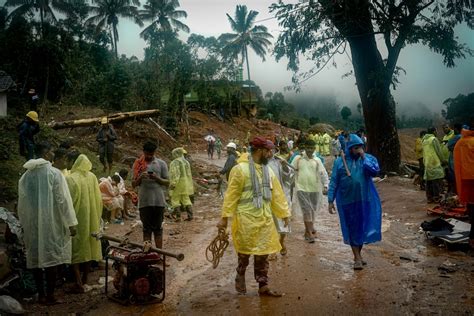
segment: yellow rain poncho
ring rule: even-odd
[[[71,263],[71,240],[69,227],[78,225],[68,187],[61,171],[53,167],[50,162],[43,159],[32,159],[25,163],[26,172],[19,181],[18,215],[24,232],[24,239],[28,269],[44,268]]]
[[[172,156],[174,159],[170,164],[169,174],[170,182],[170,194],[172,205],[172,207],[178,207],[184,202],[184,206],[192,205],[189,196],[194,194],[194,188],[191,169],[189,162],[184,158],[184,148],[177,148],[172,151]]]
[[[321,136],[321,145],[322,143],[321,149],[321,153],[323,156],[327,156],[330,155],[330,150],[331,136],[327,133],[323,133],[325,134]]]
[[[81,154],[75,162],[71,170],[71,174],[66,178],[71,195],[78,222],[77,234],[72,241],[72,264],[93,261],[99,261],[102,257],[100,241],[91,236],[91,233],[98,233],[100,230],[100,223],[102,212],[102,200],[97,178],[90,170],[92,169],[92,164],[86,155]]]
[[[422,144],[423,150],[423,159],[425,168],[424,179],[430,181],[444,178],[444,169],[442,165],[447,163],[447,157],[443,154],[439,140],[432,134],[426,134],[423,138]]]
[[[316,153],[320,153],[321,148],[320,147],[319,142],[320,144],[320,136],[317,132],[316,134],[311,134],[309,138],[309,139],[314,141],[316,145],[315,150]]]
[[[289,208],[282,188],[278,180],[270,168],[270,184],[272,188],[272,196],[271,201],[264,201],[262,206],[259,210],[252,204],[252,186],[250,176],[249,162],[247,160],[240,163],[232,169],[229,180],[228,188],[225,194],[222,213],[222,217],[232,217],[232,235],[234,247],[237,253],[252,255],[266,255],[280,251],[281,247],[278,234],[273,220],[272,213],[278,218],[285,218],[290,216]],[[262,183],[263,172],[261,165],[255,163],[256,174],[259,182]]]

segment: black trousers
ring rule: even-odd
[[[426,181],[426,196],[428,201],[433,202],[431,201],[437,202],[440,200],[442,192],[443,183],[443,179],[438,179],[434,180],[430,180]]]

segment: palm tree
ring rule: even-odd
[[[248,79],[250,85],[250,73],[248,55],[248,46],[250,46],[259,57],[261,57],[264,62],[267,50],[271,44],[269,39],[273,37],[268,31],[266,27],[262,25],[254,25],[256,16],[257,16],[259,12],[251,10],[248,12],[246,5],[237,5],[234,18],[227,14],[226,13],[232,29],[235,33],[225,33],[220,36],[220,38],[225,44],[224,53],[235,59],[240,55],[242,56],[242,65],[245,59],[246,62]]]
[[[179,0],[148,0],[144,6],[144,10],[140,10],[139,15],[142,21],[152,22],[139,35],[146,39],[156,30],[169,31],[173,31],[173,28],[178,31],[183,31],[189,34],[190,30],[189,27],[178,19],[187,17],[187,13],[183,10],[176,10],[180,5]]]
[[[113,44],[113,50],[116,57],[118,57],[117,42],[119,41],[118,28],[119,17],[128,18],[134,20],[139,26],[143,26],[142,22],[139,18],[137,8],[140,4],[139,0],[91,0],[96,6],[89,6],[89,12],[93,15],[87,19],[86,23],[91,23],[96,24],[97,29],[99,30],[103,29],[106,25],[111,28]]]
[[[22,16],[27,15],[34,16],[39,10],[39,14],[41,25],[41,31],[40,33],[43,38],[44,34],[44,26],[45,20],[54,23],[58,21],[55,14],[54,9],[60,13],[64,14],[68,14],[71,9],[69,5],[66,0],[7,0],[5,3],[5,7],[17,7],[8,15],[7,19],[13,18],[17,16]]]

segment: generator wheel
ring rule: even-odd
[[[130,304],[134,305],[137,302],[135,297],[134,295],[130,295],[128,300]]]

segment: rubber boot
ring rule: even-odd
[[[187,214],[187,219],[185,220],[190,221],[193,219],[193,215],[192,208],[191,206],[187,206],[186,205],[185,210]]]
[[[181,220],[181,209],[180,207],[176,207],[173,211],[173,217],[174,217],[176,222],[180,222]]]

